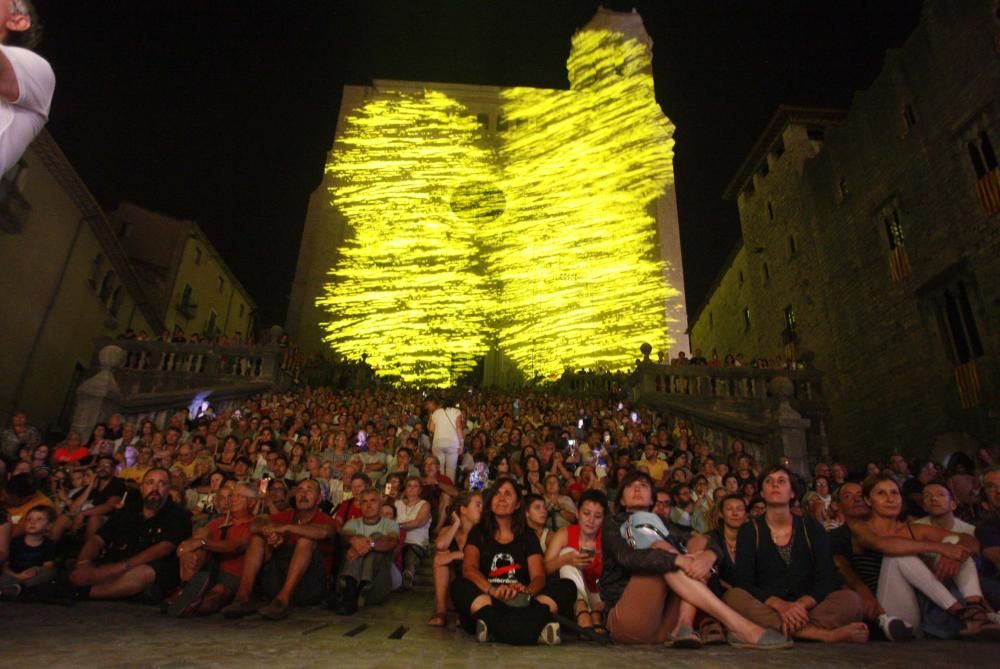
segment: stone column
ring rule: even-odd
[[[812,421],[804,418],[790,406],[790,401],[794,396],[794,384],[788,377],[775,377],[768,383],[768,389],[772,399],[771,424],[771,433],[768,446],[768,464],[775,464],[781,456],[788,457],[793,471],[808,480],[811,476],[808,458],[807,433]]]
[[[99,350],[98,359],[101,369],[94,376],[80,384],[77,390],[77,400],[72,423],[72,430],[78,433],[83,440],[87,442],[95,425],[115,413],[120,413],[121,392],[114,376],[113,370],[124,365],[127,355],[125,350],[116,345],[108,345]]]

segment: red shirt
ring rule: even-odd
[[[333,514],[334,519],[339,519],[341,527],[349,521],[363,516],[360,506],[357,499],[352,498],[342,502],[335,510]]]
[[[226,520],[225,516],[212,520],[208,525],[210,538],[215,541],[238,539],[249,539],[252,534],[251,530],[254,524],[252,517],[243,522],[233,524],[225,529],[225,538],[222,526]],[[219,554],[219,567],[221,571],[238,577],[242,576],[245,551],[231,553]]]
[[[291,509],[270,515],[269,519],[272,524],[279,525],[287,525],[304,524],[330,526],[336,530],[336,524],[333,518],[317,509],[307,523],[298,523],[296,519],[297,510]],[[331,571],[333,566],[335,549],[334,540],[329,540],[318,542],[318,546],[321,551],[327,572]],[[283,536],[285,542],[292,547],[299,540],[299,536],[286,532]]]
[[[71,451],[67,448],[63,447],[56,449],[53,455],[53,462],[57,464],[74,463],[79,461],[89,455],[89,450],[85,447],[81,447],[75,450]]]
[[[599,592],[598,580],[602,573],[603,568],[602,559],[602,535],[600,531],[597,534],[595,542],[595,554],[590,566],[582,571],[585,583],[589,592]],[[580,527],[577,523],[567,526],[567,545],[575,550],[579,551],[580,547]]]

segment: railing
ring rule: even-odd
[[[728,452],[730,444],[737,439],[743,442],[747,450],[762,462],[772,463],[781,455],[790,457],[794,468],[805,474],[811,461],[828,457],[825,432],[827,409],[823,395],[821,372],[813,369],[721,368],[699,365],[666,365],[645,361],[639,363],[630,380],[634,398],[640,402],[663,410],[673,418],[684,418],[702,442],[709,444],[718,452]]]
[[[159,426],[174,411],[184,408],[196,413],[201,402],[208,401],[218,410],[224,405],[261,393],[283,388],[290,384],[297,373],[297,361],[289,350],[276,345],[254,346],[109,339],[98,339],[96,343],[92,377],[80,384],[72,428],[86,438],[95,424],[117,412],[131,419],[150,416]]]
[[[95,342],[97,351],[110,344],[125,350],[124,363],[112,371],[124,397],[148,393],[204,387],[221,387],[252,382],[260,382],[281,387],[290,380],[289,360],[285,350],[275,345],[259,346],[201,343],[177,343],[146,340],[99,339]]]
[[[793,397],[800,402],[822,402],[822,376],[818,371],[809,369],[781,369],[738,367],[734,368],[719,368],[702,365],[664,365],[648,362],[638,364],[636,374],[640,392],[695,398],[762,401],[769,397],[768,387],[772,380],[781,377],[789,379],[793,386]]]
[[[597,398],[609,398],[618,397],[627,392],[629,385],[629,375],[624,373],[567,372],[556,382],[555,393],[574,397]]]

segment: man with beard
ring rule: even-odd
[[[175,548],[192,534],[190,514],[171,502],[169,498],[170,475],[163,468],[153,468],[145,474],[140,487],[142,506],[129,504],[113,513],[96,534],[88,539],[69,578],[82,598],[105,599],[124,599],[143,593],[149,600],[157,601],[177,587],[180,580]]]
[[[82,529],[86,530],[86,538],[93,536],[105,521],[108,516],[118,508],[127,489],[124,483],[114,476],[115,464],[114,458],[110,456],[100,456],[97,461],[97,466],[90,484],[83,494],[88,495],[89,506],[80,511],[72,520],[72,530],[76,532]]]

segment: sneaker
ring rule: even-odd
[[[175,618],[192,616],[198,609],[204,595],[211,585],[211,576],[209,572],[202,571],[195,574],[185,586],[181,593],[170,602],[166,611],[168,615]]]
[[[538,640],[538,643],[551,646],[558,645],[561,643],[560,625],[556,622],[551,622],[546,624],[541,633]]]
[[[13,584],[5,586],[0,586],[0,600],[7,601],[12,601],[17,599],[20,595],[22,590],[22,586],[18,584]]]
[[[491,640],[486,622],[480,618],[476,623],[476,632],[475,634],[477,642],[482,643],[486,643]]]
[[[270,620],[281,620],[286,619],[289,615],[289,606],[280,600],[276,598],[267,605],[258,611],[261,616]]]
[[[913,641],[915,637],[912,626],[901,619],[883,613],[878,620],[879,626],[886,638],[893,642],[904,642]]]
[[[245,601],[235,600],[221,610],[222,615],[227,618],[234,619],[242,618],[257,613],[258,607],[250,601]]]

